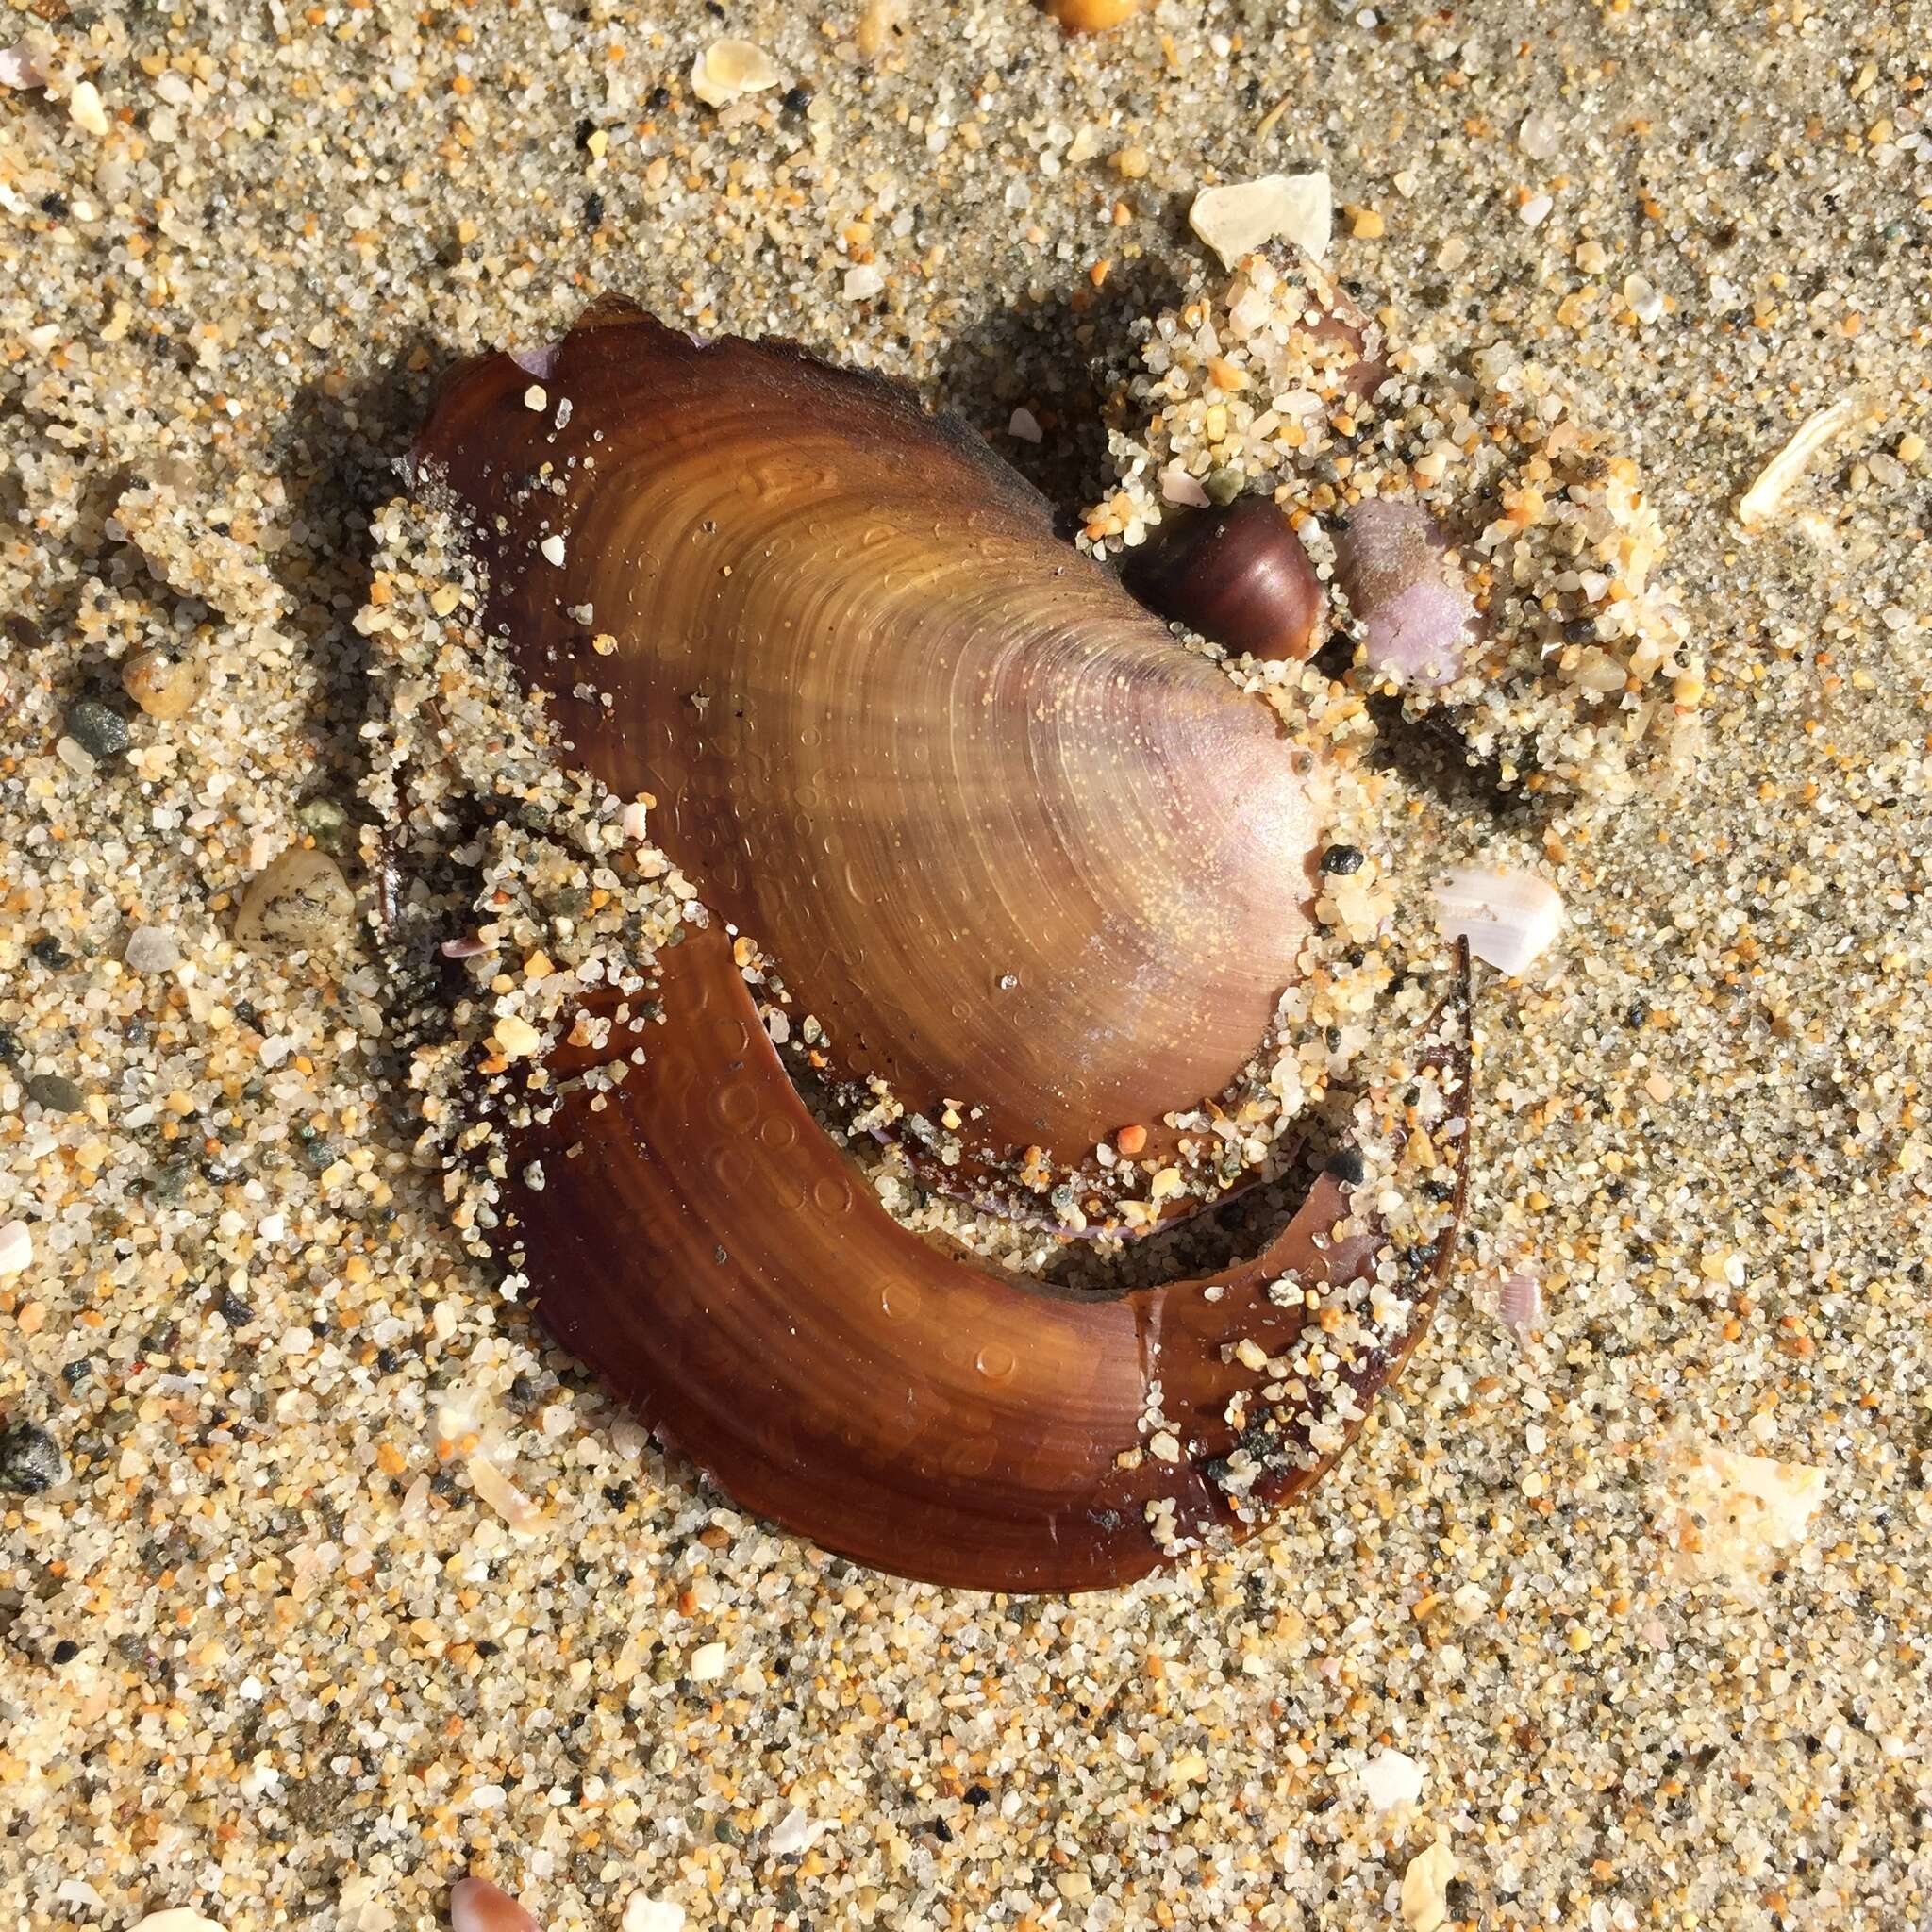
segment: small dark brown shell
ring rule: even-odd
[[[1233,652],[1261,658],[1299,660],[1307,657],[1317,642],[1325,592],[1288,516],[1268,497],[1249,497],[1223,509],[1201,508],[1169,511],[1142,547],[1129,554],[1123,579],[1148,607]]]

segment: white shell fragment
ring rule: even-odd
[[[691,89],[699,101],[717,108],[748,94],[774,87],[782,77],[780,71],[764,48],[747,40],[728,38],[718,41],[698,56],[691,70]]]
[[[1675,1469],[1682,1481],[1682,1507],[1675,1538],[1674,1575],[1683,1582],[1721,1578],[1740,1587],[1750,1584],[1776,1560],[1780,1553],[1801,1542],[1825,1491],[1825,1472],[1820,1468],[1739,1453],[1694,1438],[1681,1449]],[[1695,1526],[1695,1536],[1682,1534],[1686,1524]]]
[[[133,1928],[131,1932],[224,1932],[219,1924],[188,1907],[172,1907],[146,1914]]]
[[[33,1246],[30,1228],[25,1221],[15,1220],[0,1225],[0,1278],[15,1276],[25,1272],[32,1261]]]
[[[1449,1843],[1440,1839],[1411,1859],[1404,1873],[1400,1893],[1400,1909],[1403,1923],[1409,1932],[1439,1932],[1448,1923],[1447,1886],[1457,1874],[1457,1861]]]
[[[1404,1803],[1414,1804],[1420,1796],[1424,1781],[1424,1769],[1418,1761],[1402,1752],[1383,1750],[1362,1766],[1357,1775],[1361,1790],[1369,1805],[1376,1810],[1386,1810]]]
[[[1251,182],[1203,189],[1191,207],[1189,220],[1193,231],[1232,271],[1243,257],[1272,240],[1286,239],[1318,261],[1324,259],[1332,232],[1332,191],[1327,173],[1320,171],[1300,175],[1270,175]]]
[[[1812,458],[1839,433],[1855,412],[1855,399],[1847,396],[1808,418],[1764,468],[1737,505],[1737,517],[1745,529],[1761,529],[1779,509],[1787,493],[1802,475]]]
[[[1545,881],[1521,871],[1483,871],[1459,867],[1444,875],[1433,889],[1440,926],[1446,939],[1467,938],[1473,955],[1511,976],[1520,974],[1547,949],[1562,926],[1562,897]]]
[[[655,1900],[641,1890],[632,1894],[625,1907],[622,1918],[622,1932],[682,1932],[686,1915],[683,1907],[674,1903]]]
[[[826,1830],[826,1823],[811,1818],[798,1807],[792,1806],[770,1832],[766,1843],[767,1850],[774,1857],[794,1856],[808,1850]]]

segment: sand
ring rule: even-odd
[[[1071,43],[1025,6],[541,9],[480,4],[412,14],[366,7],[20,13],[25,52],[0,64],[0,1892],[24,1926],[111,1925],[193,1905],[228,1928],[435,1926],[465,1869],[499,1878],[553,1926],[650,1927],[645,1900],[713,1926],[1182,1926],[1902,1927],[1932,1917],[1927,1658],[1932,991],[1926,268],[1932,224],[1923,8],[1189,8]],[[387,985],[352,919],[336,944],[237,934],[247,888],[293,842],[331,849],[367,908],[353,824],[363,769],[371,521],[441,369],[458,355],[550,337],[605,288],[699,328],[784,332],[952,401],[1071,510],[1110,483],[1088,366],[1199,268],[1185,209],[1199,185],[1317,165],[1337,184],[1336,268],[1397,320],[1560,363],[1648,479],[1704,678],[1708,746],[1689,788],[1607,811],[1460,793],[1442,802],[1443,857],[1531,864],[1564,894],[1566,932],[1526,978],[1484,992],[1478,1166],[1464,1263],[1402,1389],[1308,1505],[1236,1553],[1074,1604],[963,1596],[862,1574],[742,1517],[658,1451],[471,1260],[397,1094]],[[166,641],[210,674],[181,716],[150,716],[122,692],[125,661]],[[727,34],[767,49],[778,84],[719,108],[692,99],[692,60]],[[1755,529],[1735,507],[1803,421],[1842,403],[1824,448]],[[1541,1281],[1533,1333],[1499,1319],[1508,1274]]]

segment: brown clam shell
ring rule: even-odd
[[[563,1346],[592,1365],[667,1442],[683,1450],[735,1501],[854,1560],[930,1582],[1019,1591],[1068,1591],[1122,1583],[1162,1561],[1147,1512],[1171,1503],[1178,1536],[1245,1530],[1214,1474],[1239,1441],[1260,1465],[1251,1497],[1264,1510],[1299,1494],[1341,1453],[1311,1454],[1306,1428],[1258,1395],[1269,1374],[1243,1367],[1233,1352],[1246,1339],[1273,1357],[1292,1354],[1309,1311],[1271,1299],[1269,1286],[1291,1272],[1306,1288],[1334,1288],[1371,1267],[1380,1241],[1348,1215],[1348,1189],[1324,1174],[1289,1224],[1254,1258],[1213,1276],[1099,1299],[1071,1297],[933,1248],[885,1213],[857,1168],[818,1130],[764,1033],[725,937],[713,926],[660,955],[663,1024],[641,1029],[647,1064],[595,1106],[586,1086],[565,1093],[554,1119],[515,1138],[508,1171],[540,1161],[543,1185],[507,1183],[505,1241],[536,1282],[538,1313]],[[1454,1245],[1449,1234],[1402,1262],[1412,1315],[1393,1344],[1343,1353],[1340,1371],[1365,1411],[1424,1333]],[[1457,989],[1432,1023],[1424,1061],[1437,1072],[1450,1115],[1469,1115],[1467,956]],[[1143,1417],[1155,1387],[1182,1452],[1172,1463],[1147,1451]],[[1438,1184],[1453,1186],[1459,1221],[1469,1135],[1438,1140]],[[1228,1422],[1229,1402],[1245,1390],[1255,1405],[1241,1432]],[[550,1062],[566,1086],[574,1057],[564,1048]]]
[[[882,1077],[911,1113],[979,1108],[964,1130],[974,1152],[997,1159],[1035,1146],[1070,1167],[1115,1127],[1193,1108],[1222,1093],[1263,1038],[1307,925],[1320,811],[1320,766],[1288,748],[1274,716],[1174,641],[1101,570],[1055,538],[1045,502],[965,427],[878,379],[826,369],[787,344],[700,341],[606,303],[540,358],[491,357],[454,378],[417,449],[468,511],[491,575],[487,623],[506,637],[523,676],[549,691],[573,759],[622,794],[654,794],[653,836],[724,918],[758,940],[849,1075]]]
[[[1380,1230],[1350,1215],[1346,1165],[1332,1168],[1259,1254],[1213,1276],[1111,1296],[1075,1296],[937,1248],[893,1220],[793,1087],[734,958],[728,922],[761,945],[853,1074],[881,1075],[910,1108],[973,1104],[981,1158],[1043,1145],[1070,1163],[1120,1124],[1147,1124],[1221,1091],[1262,1040],[1307,929],[1322,810],[1322,768],[1249,699],[1053,535],[1044,503],[966,431],[882,382],[826,370],[787,345],[701,341],[604,306],[540,358],[490,358],[454,380],[417,453],[465,509],[491,579],[487,615],[525,681],[551,693],[560,756],[624,794],[654,794],[653,835],[695,881],[710,916],[658,956],[659,1024],[548,1057],[551,1094],[516,1102],[499,1180],[497,1244],[531,1278],[540,1319],[739,1503],[860,1562],[936,1582],[1016,1591],[1086,1590],[1142,1574],[1181,1541],[1243,1529],[1329,1465],[1418,1340],[1448,1265],[1454,1232],[1393,1260],[1406,1325],[1358,1341],[1324,1324],[1307,1402],[1242,1358],[1297,1357],[1314,1312],[1283,1277],[1334,1308],[1372,1267],[1390,1277]],[[1435,1135],[1424,1178],[1460,1206],[1468,1142],[1467,959],[1419,1055],[1464,1131]],[[573,1075],[640,1046],[646,1058],[619,1084]]]

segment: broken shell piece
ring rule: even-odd
[[[1451,1206],[1428,1239],[1397,1249],[1354,1198],[1361,1161],[1333,1160],[1286,1226],[1257,1255],[1212,1276],[1085,1299],[932,1246],[892,1219],[792,1088],[719,925],[659,954],[652,1079],[628,1081],[599,1098],[573,1077],[599,1050],[552,1053],[556,1114],[510,1137],[499,1248],[532,1282],[539,1317],[560,1344],[601,1374],[667,1445],[680,1449],[740,1504],[857,1562],[962,1589],[1068,1591],[1127,1582],[1213,1530],[1240,1536],[1307,1488],[1343,1451],[1422,1336],[1455,1248],[1470,1141],[1466,964],[1422,1041],[1418,1059],[1461,1133],[1435,1132],[1432,1176]],[[1332,1396],[1274,1398],[1236,1348],[1250,1340],[1271,1362],[1294,1353],[1321,1303],[1369,1307],[1391,1282],[1389,1320],[1333,1348]],[[1150,1337],[1157,1337],[1167,1457],[1145,1429]],[[564,1149],[540,1191],[515,1179],[529,1159]],[[1272,1290],[1291,1275],[1304,1293],[1277,1301]]]
[[[1516,1271],[1504,1279],[1498,1297],[1498,1316],[1520,1342],[1526,1342],[1533,1332],[1541,1325],[1542,1304],[1541,1285],[1536,1275]]]
[[[0,86],[15,90],[25,90],[44,86],[46,75],[32,49],[25,40],[0,50]]]
[[[122,673],[123,688],[146,715],[163,721],[175,721],[189,715],[206,694],[209,679],[205,662],[194,655],[178,656],[157,646],[139,650],[125,661]]]
[[[416,454],[462,506],[489,583],[485,623],[524,684],[550,691],[558,751],[620,796],[661,798],[662,849],[700,885],[708,918],[657,953],[648,1078],[595,1087],[577,1077],[627,1044],[573,1025],[507,1124],[491,1241],[528,1282],[541,1321],[741,1504],[862,1563],[960,1587],[1063,1591],[1123,1582],[1213,1535],[1241,1535],[1340,1457],[1419,1338],[1454,1252],[1468,1147],[1468,953],[1411,1058],[1432,1108],[1395,1188],[1391,1146],[1345,1148],[1261,1251],[1208,1277],[1083,1297],[927,1242],[895,1218],[790,1079],[732,941],[769,957],[834,1054],[1017,1170],[1140,1136],[1142,1175],[1173,1168],[1176,1118],[1228,1083],[1266,1031],[1308,925],[1327,768],[1289,743],[1272,708],[1175,641],[1104,571],[1058,541],[1045,503],[963,423],[927,415],[908,393],[770,341],[700,343],[608,303],[571,330],[549,385],[577,401],[567,430],[524,408],[525,374],[498,356],[451,383]],[[1276,1363],[1319,1322],[1321,1390],[1266,1376],[1235,1354],[1243,1340]],[[582,690],[584,606],[614,639]],[[542,530],[571,530],[563,566],[532,563]],[[585,1002],[616,1033],[619,994],[600,985]],[[497,1045],[532,1044],[498,1015]],[[1150,1179],[1146,1219],[1173,1191]]]
[[[1739,1453],[1693,1438],[1678,1448],[1675,1472],[1682,1477],[1684,1507],[1677,1520],[1675,1575],[1686,1582],[1721,1578],[1737,1585],[1748,1584],[1769,1568],[1779,1553],[1802,1541],[1825,1492],[1825,1472],[1820,1468]]]
[[[1839,433],[1855,412],[1855,398],[1848,395],[1808,418],[1768,463],[1737,504],[1738,521],[1748,530],[1761,529],[1778,509],[1790,488],[1799,480],[1812,458]]]
[[[1440,1839],[1411,1859],[1404,1873],[1400,1894],[1400,1909],[1403,1923],[1409,1932],[1438,1932],[1450,1922],[1446,1890],[1457,1874],[1457,1861],[1448,1841]]]
[[[1319,263],[1325,258],[1332,233],[1332,192],[1327,173],[1319,171],[1297,175],[1273,174],[1250,182],[1218,186],[1200,191],[1190,208],[1189,221],[1193,231],[1231,271],[1242,258],[1274,240],[1289,240]]]
[[[1384,1749],[1361,1767],[1357,1774],[1360,1790],[1371,1807],[1380,1812],[1402,1804],[1414,1804],[1420,1797],[1424,1784],[1424,1767],[1407,1753]]]
[[[714,42],[695,58],[690,78],[693,93],[706,105],[719,108],[747,94],[767,90],[778,84],[783,75],[768,53],[755,42],[730,37]]]
[[[1519,974],[1546,950],[1562,925],[1562,897],[1547,883],[1525,871],[1488,871],[1461,868],[1445,874],[1433,889],[1441,929],[1447,939],[1466,939],[1474,956],[1511,975]]]
[[[297,846],[289,848],[251,883],[243,894],[235,925],[235,938],[246,947],[275,941],[297,949],[323,947],[343,937],[354,908],[354,898],[336,862],[318,849]]]
[[[1368,670],[1405,684],[1435,686],[1452,682],[1464,669],[1476,635],[1477,610],[1470,590],[1445,556],[1446,541],[1432,514],[1418,505],[1370,498],[1349,508],[1346,526],[1336,537],[1337,578],[1364,631],[1360,660]]]
[[[490,1881],[469,1875],[456,1884],[451,1894],[450,1917],[453,1932],[540,1932],[539,1922],[516,1900]]]

